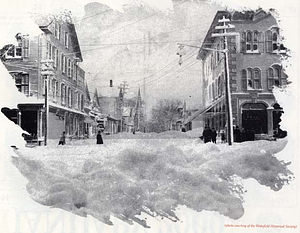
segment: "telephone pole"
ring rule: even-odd
[[[223,31],[220,33],[212,33],[212,37],[219,37],[223,38],[224,42],[224,49],[220,50],[209,48],[201,47],[179,43],[177,44],[179,45],[177,55],[179,55],[179,65],[183,64],[182,63],[182,56],[186,54],[185,49],[184,51],[184,46],[199,48],[205,50],[221,52],[224,54],[225,72],[225,99],[226,103],[227,121],[227,140],[229,145],[232,145],[233,139],[233,125],[232,106],[231,101],[230,80],[229,74],[228,55],[228,45],[227,38],[231,36],[237,36],[240,34],[236,32],[227,32],[228,29],[233,29],[236,27],[233,25],[229,24],[230,20],[231,19],[226,19],[224,15],[223,18],[217,21],[223,25],[217,26],[216,25],[215,29]]]
[[[126,81],[123,81],[118,88],[120,89],[121,107],[121,123],[120,132],[123,132],[123,119],[124,103],[124,96],[126,92],[127,88],[128,90],[128,85]]]
[[[227,29],[233,29],[236,27],[233,25],[229,24],[230,20],[230,19],[227,18],[226,19],[224,15],[223,18],[217,21],[223,25],[217,26],[216,25],[215,29],[220,30],[222,30],[222,33],[212,33],[212,37],[222,37],[224,41],[224,47],[223,54],[224,52],[225,73],[225,99],[226,103],[227,121],[227,136],[228,144],[232,146],[233,140],[233,126],[232,105],[231,99],[230,80],[229,74],[228,55],[228,43],[227,38],[230,36],[235,36],[239,35],[238,33],[234,32],[227,32]]]

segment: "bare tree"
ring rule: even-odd
[[[171,99],[165,99],[158,101],[158,102],[152,109],[152,115],[150,120],[149,125],[151,131],[159,132],[163,131],[172,130],[172,125],[177,122],[176,121],[179,117],[179,113],[178,108],[182,105],[182,101]]]

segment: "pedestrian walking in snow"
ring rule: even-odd
[[[206,126],[204,130],[202,135],[204,140],[204,143],[210,142],[211,140],[212,132],[210,128]]]
[[[234,138],[235,140],[233,141],[237,142],[241,142],[242,140],[241,136],[241,132],[238,126],[236,126],[233,132],[234,134]]]
[[[59,141],[59,144],[57,145],[65,145],[66,140],[65,131],[61,134]]]
[[[215,129],[213,127],[211,131],[211,136],[212,142],[216,144],[217,133]]]
[[[226,141],[225,131],[223,129],[221,132],[221,142],[223,143],[227,142]]]
[[[97,142],[95,143],[99,144],[103,144],[103,141],[102,136],[100,131],[98,131],[97,138]]]

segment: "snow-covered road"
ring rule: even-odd
[[[288,141],[280,140],[274,142],[264,141],[246,142],[229,146],[225,144],[204,144],[198,139],[185,136],[161,136],[155,135],[156,139],[152,136],[142,134],[128,139],[111,136],[104,137],[105,145],[95,145],[95,139],[73,141],[64,146],[57,146],[55,142],[46,147],[24,148],[17,151],[18,157],[13,159],[13,163],[28,180],[27,190],[33,200],[44,205],[60,208],[82,216],[90,215],[107,224],[112,224],[111,215],[129,223],[135,222],[145,226],[151,226],[143,213],[153,216],[165,217],[173,221],[179,221],[176,211],[179,206],[185,206],[198,212],[204,211],[215,211],[232,219],[239,219],[245,214],[244,203],[245,188],[242,183],[249,178],[253,178],[260,184],[268,187],[274,191],[278,191],[293,179],[293,174],[287,169],[287,164],[279,160],[273,155],[283,149]]]

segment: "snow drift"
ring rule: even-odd
[[[48,147],[25,148],[17,151],[18,157],[13,161],[20,171],[28,180],[27,190],[34,200],[44,205],[60,208],[82,216],[91,215],[107,224],[113,224],[110,220],[111,215],[129,223],[136,222],[147,227],[146,219],[141,219],[139,215],[143,212],[153,216],[166,217],[173,221],[177,221],[176,208],[181,204],[197,211],[216,211],[235,220],[244,215],[243,201],[243,195],[246,191],[243,186],[243,179],[254,178],[262,185],[268,186],[276,192],[293,179],[293,174],[288,169],[287,164],[273,156],[285,147],[287,141],[281,140],[274,142],[263,141],[247,142],[229,147],[225,145],[204,144],[196,140],[187,139],[157,140],[141,140],[130,139],[119,142],[107,140],[105,146],[90,145],[88,146],[76,145],[61,147],[54,146]]]

